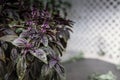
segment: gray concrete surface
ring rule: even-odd
[[[66,70],[67,78],[67,80],[88,80],[88,76],[95,72],[97,73],[101,73],[99,74],[104,73],[108,73],[108,71],[112,71],[114,75],[118,76],[117,77],[117,80],[120,80],[120,70],[117,70],[115,65],[113,64],[98,60],[94,59],[85,59],[83,60],[82,60],[74,62],[65,63],[64,66]]]

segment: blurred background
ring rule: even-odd
[[[87,76],[92,74],[92,72],[103,73],[108,73],[106,72],[111,71],[117,76],[117,80],[120,80],[120,71],[117,69],[119,69],[120,61],[120,0],[65,0],[69,2],[70,2],[72,6],[70,10],[68,10],[68,18],[74,21],[73,33],[71,33],[71,38],[68,43],[67,50],[66,48],[65,54],[62,58],[62,61],[65,62],[73,61],[74,62],[66,63],[65,65],[68,72],[67,75],[69,75],[68,79],[69,80],[86,80],[88,79],[82,76]],[[76,62],[76,59],[82,59],[81,58],[86,60],[77,60]],[[81,75],[81,79],[75,77],[80,77]],[[74,73],[74,76],[69,76],[72,75],[73,75]],[[103,79],[106,80],[110,80],[108,79]],[[109,79],[112,80],[114,79]],[[117,64],[117,68],[116,66]]]

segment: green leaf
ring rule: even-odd
[[[44,48],[43,48],[47,54],[55,54],[55,51],[49,46]]]
[[[6,35],[2,37],[0,37],[0,40],[4,41],[11,42],[17,38],[19,37],[16,35]]]
[[[67,42],[70,37],[70,34],[68,30],[67,30],[65,31],[64,32],[65,35]]]
[[[26,69],[27,65],[26,67],[26,62],[23,56],[19,58],[17,65],[17,72],[18,78],[19,80],[23,80],[23,79],[25,76]]]
[[[45,77],[45,76],[49,75],[50,69],[48,65],[43,65],[41,70],[41,74]]]
[[[47,54],[41,49],[37,49],[39,50],[31,51],[30,52],[31,54],[43,62],[47,64],[48,63],[47,58]]]
[[[4,63],[6,61],[5,58],[5,54],[2,48],[0,46],[0,61],[1,59]]]
[[[49,68],[49,66],[47,65],[43,65],[41,69],[41,73],[40,80],[52,80],[53,74],[53,69]]]
[[[59,42],[56,42],[57,46],[59,46],[63,51],[64,49],[63,45]]]
[[[62,53],[64,50],[65,49],[61,48],[61,46],[57,45],[56,48],[59,52],[62,57]]]
[[[110,70],[108,73],[104,74],[99,74],[95,73],[89,76],[88,77],[89,80],[116,80],[117,78]]]
[[[15,32],[17,33],[21,33],[23,30],[23,28],[18,28],[18,30],[17,28]]]
[[[11,27],[18,26],[17,23],[18,25],[18,21],[13,21],[8,25]]]
[[[55,53],[62,55],[61,51],[59,51],[59,49],[57,47],[53,46],[53,51],[54,49]]]
[[[27,63],[31,62],[36,58],[34,56],[30,54],[26,54],[26,59]]]

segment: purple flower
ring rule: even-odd
[[[34,8],[33,7],[31,12],[32,18],[36,18],[40,16],[40,13],[38,9]]]
[[[51,15],[48,11],[44,10],[41,12],[41,18],[48,19],[50,19]]]
[[[49,22],[45,20],[43,24],[41,26],[41,32],[44,33],[47,31],[47,28],[50,28],[49,23]]]
[[[30,27],[28,27],[27,30],[30,31],[33,29]]]
[[[42,33],[45,33],[46,31],[45,27],[44,29],[43,27],[41,30]]]
[[[34,21],[30,20],[26,22],[26,25],[33,25],[33,22]]]
[[[44,28],[50,28],[49,23],[49,22],[45,20],[41,27]]]
[[[34,26],[32,25],[37,25],[37,21],[29,20],[26,22],[26,26],[27,25],[30,27]]]

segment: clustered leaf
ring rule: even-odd
[[[116,80],[118,78],[111,72],[113,71],[109,71],[109,72],[105,74],[101,74],[95,73],[89,76],[88,79],[89,80]]]
[[[65,75],[64,68],[61,66],[59,57],[63,55],[62,53],[65,49],[67,45],[67,42],[70,37],[70,34],[73,22],[70,20],[66,18],[67,14],[67,10],[66,8],[70,7],[70,4],[64,1],[60,0],[0,0],[0,69],[4,70],[5,71],[0,71],[0,79],[3,80],[65,80]]]

